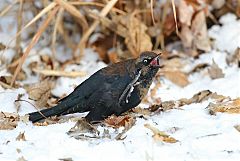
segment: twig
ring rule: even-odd
[[[176,30],[176,34],[179,35],[178,27],[177,22],[176,10],[174,0],[172,0],[172,5],[174,17]]]
[[[70,72],[63,71],[57,70],[52,70],[42,69],[44,70],[37,69],[33,69],[34,72],[42,74],[46,76],[57,76],[70,77],[74,78],[77,77],[81,77],[86,76],[86,73],[84,72],[79,71],[79,72],[74,71]]]
[[[18,9],[17,18],[17,32],[19,32],[21,30],[22,26],[22,19],[23,5],[23,0],[20,0],[19,11]],[[15,46],[16,55],[18,55],[20,50],[21,36],[21,34],[17,36],[16,41],[16,48]]]
[[[36,111],[46,119],[48,118],[40,111],[40,109],[30,102],[26,100],[23,100],[19,99],[14,101],[15,102],[20,102],[20,101],[29,103],[30,104],[36,109],[39,111]]]
[[[4,16],[15,4],[19,2],[19,0],[15,0],[12,4],[10,4],[4,9],[0,12],[0,17]]]
[[[55,46],[56,42],[57,30],[59,25],[61,21],[64,10],[64,8],[60,8],[59,12],[58,12],[54,27],[53,31],[52,40],[51,46],[53,55],[53,59],[55,60],[56,51]]]
[[[75,2],[69,2],[70,4],[75,5],[84,5],[88,6],[86,5],[93,6],[102,7],[102,8],[106,6],[107,5],[97,2],[86,2],[82,1],[84,2],[80,1],[82,2],[78,1],[73,1]],[[126,15],[126,12],[117,8],[113,7],[112,10],[113,11],[123,15]]]
[[[153,7],[153,0],[151,0],[151,16],[153,24],[154,26],[156,24],[154,16]]]

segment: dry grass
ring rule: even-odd
[[[14,12],[18,15],[17,20],[17,33],[6,46],[5,51],[9,48],[11,42],[16,41],[15,51],[18,56],[14,61],[7,65],[9,68],[16,67],[11,84],[13,85],[21,69],[24,62],[28,56],[33,46],[37,44],[39,39],[44,32],[51,36],[51,43],[48,45],[51,46],[54,61],[57,62],[55,58],[56,52],[56,48],[61,45],[72,50],[73,62],[80,59],[83,54],[83,50],[87,47],[92,47],[97,51],[103,61],[107,62],[112,61],[118,61],[130,57],[136,57],[141,51],[148,50],[164,49],[167,44],[177,40],[182,40],[185,33],[182,32],[182,26],[186,25],[181,20],[183,16],[191,16],[180,14],[179,2],[172,0],[165,3],[160,3],[155,0],[144,0],[140,1],[134,0],[130,1],[122,0],[95,0],[90,2],[79,0],[53,0],[55,1],[43,0],[38,2],[43,5],[38,8],[33,0],[16,0],[1,9],[0,17],[5,16],[9,13],[13,14]],[[227,1],[221,9],[215,9],[210,13],[208,6],[212,1],[202,2],[206,5],[201,5],[196,1],[182,0],[185,4],[193,8],[193,16],[188,18],[192,21],[196,15],[202,11],[205,17],[208,21],[204,22],[212,21],[213,23],[217,23],[217,18],[228,11],[234,12],[239,15],[240,2],[235,3],[231,0]],[[23,50],[21,46],[22,41],[21,36],[23,32],[27,31],[29,27],[34,27],[33,24],[39,24],[42,20],[43,22],[39,29],[37,29],[27,47]],[[25,5],[32,5],[30,9],[35,16],[28,23],[24,24],[25,20],[23,14],[26,10]],[[199,51],[198,44],[194,44],[190,46],[192,53],[187,55],[195,56],[201,53],[202,46]],[[89,38],[96,33],[103,35],[94,42],[89,42]],[[80,40],[74,40],[72,35],[79,35]],[[57,71],[59,67],[54,64],[52,69]],[[66,24],[70,25],[72,29],[66,28]],[[14,9],[17,5],[17,11]],[[189,25],[190,30],[192,24]],[[48,27],[52,29],[47,30]],[[183,41],[183,48],[185,46]]]

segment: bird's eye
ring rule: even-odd
[[[149,60],[148,59],[144,59],[143,61],[144,65],[148,65]]]

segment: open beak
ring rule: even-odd
[[[150,65],[156,67],[161,67],[159,68],[163,67],[163,63],[161,59],[160,60],[160,55],[157,55],[150,63]]]

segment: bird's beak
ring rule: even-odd
[[[151,66],[158,67],[163,67],[163,63],[161,59],[160,60],[160,55],[157,55],[150,63]]]

